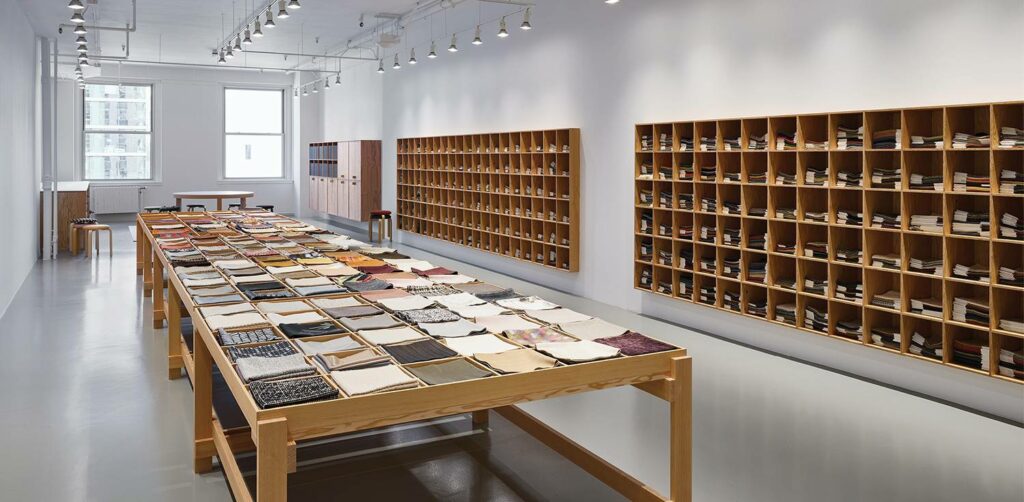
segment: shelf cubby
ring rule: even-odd
[[[847,265],[854,265],[861,266],[866,258],[863,251],[864,247],[863,234],[862,230],[857,228],[836,227],[832,227],[828,230],[829,254],[829,260],[836,263],[841,263]]]
[[[775,151],[796,150],[799,143],[797,123],[797,116],[783,116],[781,117],[768,117],[769,134],[768,138],[769,146],[769,150]]]
[[[993,131],[992,146],[999,148],[1006,148],[1000,146],[1000,141],[1004,139],[1001,129],[1005,127],[1009,127],[1019,130],[1024,130],[1024,104],[1018,103],[993,104],[992,112],[993,124],[992,133]],[[1024,146],[1013,146],[1012,149],[1024,149]]]
[[[769,166],[768,179],[768,183],[774,185],[781,185],[794,186],[798,184],[799,178],[797,171],[797,156],[795,152],[778,152],[774,151],[769,154],[768,160]]]
[[[830,320],[829,309],[829,302],[825,299],[813,297],[802,294],[798,296],[798,325],[804,329],[817,333],[827,335],[829,331],[829,324]]]
[[[965,133],[973,135],[982,135],[989,136],[991,132],[990,105],[966,105],[950,107],[946,109],[946,144],[955,147],[953,144],[953,138],[958,133]]]
[[[829,156],[827,151],[802,151],[797,154],[797,179],[798,185],[814,187],[825,187],[829,185]]]
[[[899,313],[902,309],[902,297],[898,304],[890,304],[887,299],[882,299],[877,303],[874,297],[894,293],[899,294],[901,291],[901,278],[898,271],[892,271],[873,269],[868,269],[864,271],[864,304],[872,309],[876,309],[894,313]]]
[[[982,373],[982,354],[986,352],[989,345],[989,335],[984,331],[962,326],[948,326],[946,330],[946,344],[949,348],[947,356],[947,362],[952,365],[976,371]],[[988,374],[988,370],[983,372]]]
[[[796,293],[771,289],[768,295],[769,302],[768,307],[768,315],[769,319],[775,322],[797,327],[797,311],[797,297]],[[791,314],[784,316],[784,312]]]
[[[905,148],[912,149],[924,149],[941,150],[948,144],[944,142],[944,108],[923,108],[904,111],[904,119],[908,141],[904,143]],[[922,141],[915,142],[915,137]]]
[[[993,259],[992,274],[992,283],[997,285],[1001,288],[1024,290],[1024,284],[1013,284],[1012,279],[1004,279],[999,276],[1000,269],[1004,268],[1019,271],[1024,270],[1024,245],[1017,243],[995,242],[992,245],[992,255]]]
[[[817,150],[826,151],[829,147],[829,128],[828,126],[829,118],[828,114],[818,114],[814,115],[802,115],[797,118],[798,124],[797,129],[799,133],[798,149],[806,151],[811,150]]]
[[[865,148],[869,150],[897,150],[900,148],[888,147],[880,147],[877,141],[879,134],[888,131],[898,131],[897,136],[896,143],[902,146],[906,146],[907,142],[902,139],[906,132],[902,130],[902,113],[898,110],[880,110],[878,111],[870,111],[865,113],[865,129],[864,136]]]
[[[1024,339],[1020,335],[995,333],[992,338],[989,366],[995,377],[1017,382],[1024,381],[1024,370],[1021,366],[1024,358],[1020,357],[1024,352]],[[1004,360],[999,356],[1004,354]]]
[[[864,157],[862,152],[854,151],[828,151],[830,169],[831,187],[858,189],[866,186],[864,168]]]
[[[749,119],[743,119],[741,122],[743,142],[743,149],[747,151],[762,151],[767,150],[769,141],[768,132],[768,120],[765,118],[753,118]],[[754,139],[753,148],[751,140]]]
[[[899,152],[880,150],[865,152],[865,187],[874,190],[884,190],[897,191],[902,189],[902,162]]]
[[[736,152],[742,150],[743,146],[743,139],[741,131],[741,120],[720,120],[717,124],[718,149],[727,152]]]
[[[882,348],[896,352],[902,352],[906,350],[903,344],[906,337],[902,336],[900,317],[898,313],[868,309],[864,313],[864,323],[863,328],[867,343],[872,346]],[[873,338],[876,333],[878,337],[877,341]],[[898,338],[891,336],[896,334],[900,335]]]
[[[951,181],[952,177],[945,176],[943,172],[943,153],[940,151],[918,150],[905,151],[903,158],[904,167],[903,172],[903,185],[907,190],[940,192],[952,190],[952,184],[946,184],[947,179]]]
[[[768,291],[765,287],[744,283],[742,289],[743,313],[755,317],[764,319],[767,315],[768,309]]]
[[[944,356],[948,351],[943,335],[943,324],[938,320],[924,318],[907,315],[902,315],[901,320],[901,335],[904,352],[916,357],[936,362],[943,362]]]
[[[802,187],[798,187],[797,196],[797,220],[825,224],[829,223],[829,191],[811,187]]]
[[[717,123],[713,121],[694,122],[694,135],[693,139],[696,151],[701,152],[713,152],[718,148],[717,139]]]
[[[763,185],[768,183],[768,156],[764,152],[754,151],[746,151],[741,154],[741,166],[743,175],[742,180],[743,184],[758,185]]]
[[[1003,320],[1010,320],[1020,322],[1024,321],[1024,315],[1022,315],[1022,305],[1024,305],[1024,288],[993,288],[991,305],[992,327],[1002,333],[1024,338],[1024,333],[1018,331],[1014,331],[1001,324]]]

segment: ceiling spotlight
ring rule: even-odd
[[[394,63],[392,67],[393,69],[397,70],[401,68],[401,64],[400,64],[398,55],[396,54],[395,53],[394,62]]]
[[[234,53],[232,48],[229,44],[224,52],[226,59],[230,59],[234,58]]]
[[[86,45],[81,45],[76,48],[77,52],[82,53],[86,53],[88,52],[87,47]]]
[[[430,51],[427,56],[429,59],[433,59],[437,57],[436,50],[436,43],[432,40],[431,45]]]
[[[272,10],[268,10],[266,13],[266,21],[264,24],[265,28],[270,29],[276,27],[276,23],[274,22],[273,17]]]
[[[449,48],[447,49],[448,51],[453,53],[458,52],[456,35],[454,34],[453,34]]]
[[[413,65],[417,64],[417,60],[415,56],[415,50],[413,47],[410,52],[410,57],[408,63],[408,64]]]
[[[290,15],[286,9],[286,5],[284,0],[279,0],[279,10],[277,16],[282,19],[288,18]]]
[[[241,37],[240,35],[236,35],[236,37],[233,48],[240,51],[242,50],[241,43]]]
[[[77,74],[82,74],[82,70],[80,65],[76,65],[75,72]]]
[[[79,24],[84,24],[85,20],[81,13],[82,12],[75,11],[70,20],[72,23]]]
[[[531,8],[527,7],[524,13],[523,21],[520,26],[520,29],[525,30],[529,30],[533,28],[530,23],[531,13]]]
[[[84,35],[88,32],[84,25],[79,24],[73,29],[73,33],[77,35]]]
[[[319,90],[316,82],[315,81],[312,85],[312,90],[314,94],[319,92]]]
[[[85,5],[80,1],[82,0],[71,0],[67,7],[70,9],[75,10],[83,10],[85,9]]]
[[[88,59],[86,55],[84,54],[80,54],[79,57],[78,61],[79,65],[84,66],[89,66]]]
[[[244,33],[244,37],[242,40],[242,44],[246,45],[250,45],[253,43],[251,39],[251,33],[250,31],[247,27]]]
[[[383,60],[381,58],[379,61],[379,65],[377,71],[378,73],[383,74],[384,72],[383,64]]]
[[[340,77],[340,73],[336,75],[335,84],[336,85],[341,85]]]
[[[330,89],[330,78],[328,77],[324,79],[324,90],[326,91]]]
[[[263,33],[261,29],[261,25],[258,19],[257,19],[254,24],[253,36],[257,38],[264,37]]]
[[[86,38],[82,35],[79,35],[76,39],[76,43],[79,45],[85,45],[87,42]]]
[[[303,88],[303,91],[302,96],[308,96],[309,94],[309,92],[307,88]]]
[[[218,65],[219,64],[223,65],[227,63],[224,52],[222,49],[219,53]]]
[[[507,30],[507,26],[506,21],[504,15],[500,21],[498,34],[496,35],[500,38],[505,38],[509,36],[509,34]]]
[[[295,98],[297,98],[299,97],[298,88],[294,89],[294,93],[293,94]]]
[[[481,29],[480,25],[477,25],[474,38],[472,42],[473,45],[482,45],[483,43],[482,39],[481,38]]]
[[[301,8],[301,6],[298,0],[290,0],[286,7],[289,9],[297,9]]]
[[[619,0],[605,0],[605,2],[604,3],[612,5],[615,4],[619,3]]]

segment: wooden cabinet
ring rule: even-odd
[[[381,142],[374,140],[359,141],[312,143],[309,148],[309,208],[316,211],[343,218],[359,221],[368,221],[370,210],[379,209],[381,205]]]

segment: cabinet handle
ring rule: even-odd
[[[356,182],[352,182],[352,185],[356,185],[357,183]]]

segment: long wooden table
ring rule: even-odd
[[[471,413],[476,426],[486,426],[489,410],[495,411],[629,499],[636,501],[690,501],[692,489],[692,360],[684,349],[563,366],[527,373],[499,375],[481,379],[267,409],[259,408],[172,268],[140,214],[138,218],[137,272],[143,276],[144,292],[152,294],[154,327],[161,328],[165,319],[168,323],[168,367],[170,379],[180,377],[182,369],[188,372],[194,387],[194,471],[201,474],[213,470],[212,457],[217,456],[237,500],[280,501],[287,500],[287,476],[296,470],[296,446],[298,442],[439,417]],[[520,403],[628,385],[633,386],[670,403],[670,495],[666,497],[515,406]],[[249,427],[225,431],[213,410],[213,365],[218,368]],[[250,493],[235,457],[236,453],[256,451],[256,495]],[[195,350],[190,354],[180,334],[182,314],[193,318]]]

